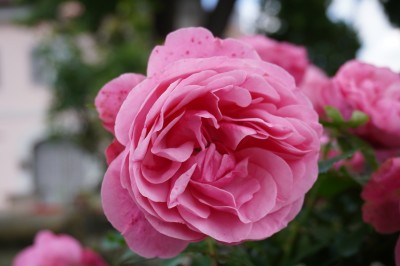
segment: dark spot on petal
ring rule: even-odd
[[[232,55],[231,53],[232,57],[236,57],[237,56],[236,53],[232,53]]]
[[[203,43],[200,41],[198,41],[198,44],[201,45]]]
[[[185,52],[186,55],[189,55],[190,53],[187,49]]]
[[[191,40],[192,44],[194,42],[194,38],[192,36]]]

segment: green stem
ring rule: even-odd
[[[211,238],[207,238],[206,240],[208,248],[208,252],[210,257],[212,260],[211,266],[217,266],[217,253],[215,247],[215,243],[213,239]]]
[[[314,187],[310,192],[308,198],[306,207],[303,213],[299,218],[298,221],[294,221],[292,225],[290,227],[290,233],[287,239],[286,244],[284,247],[284,254],[281,261],[280,265],[283,266],[287,266],[297,237],[301,226],[306,220],[311,212],[312,209],[316,201],[318,193],[319,183],[316,183]]]

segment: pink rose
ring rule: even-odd
[[[83,248],[77,240],[67,235],[55,235],[49,231],[40,231],[36,236],[33,245],[20,252],[15,258],[13,262],[13,266],[107,266],[107,263],[98,255],[89,249]]]
[[[400,157],[387,160],[372,176],[368,183],[364,187],[361,195],[365,202],[362,209],[363,215],[363,220],[374,227],[377,232],[382,233],[393,233],[400,230],[400,193],[399,195],[400,187]]]
[[[309,65],[309,62],[307,52],[305,48],[297,45],[286,42],[279,42],[263,35],[255,35],[253,36],[245,36],[239,39],[243,41],[255,48],[262,60],[278,65],[285,69],[287,71],[295,78],[296,84],[300,84],[304,76]]]
[[[312,65],[309,65],[299,86],[306,95],[310,100],[318,114],[322,116],[325,113],[324,108],[326,105],[326,101],[323,97],[323,92],[330,89],[331,85],[331,81],[329,77],[320,69],[316,66]]]
[[[366,113],[369,117],[369,122],[365,125],[356,129],[355,133],[370,142],[376,147],[389,148],[400,148],[400,76],[386,68],[381,68],[356,61],[350,61],[342,66],[332,80],[333,85],[330,90],[324,90],[324,97],[327,101],[327,104],[331,105],[339,109],[345,118],[349,119],[353,111],[358,110]]]
[[[248,240],[256,240],[268,237],[285,227],[300,211],[305,194],[316,180],[319,149],[319,139],[322,131],[317,115],[309,102],[296,86],[292,77],[279,67],[260,60],[255,50],[237,40],[214,38],[210,32],[202,28],[185,28],[169,34],[164,45],[155,47],[150,57],[148,65],[148,76],[131,91],[116,115],[115,130],[116,139],[123,146],[123,150],[111,163],[106,173],[102,186],[102,202],[105,215],[116,229],[120,231],[133,251],[144,257],[172,257],[177,255],[191,242],[199,241],[209,236],[220,242],[233,244]]]

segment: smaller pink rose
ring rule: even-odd
[[[380,233],[392,233],[400,231],[400,157],[396,157],[388,160],[374,173],[368,183],[364,187],[361,196],[365,202],[362,209],[363,216],[363,220],[367,223],[373,226],[376,231]]]
[[[98,255],[90,249],[84,249],[77,240],[67,235],[55,235],[49,231],[40,231],[36,236],[33,245],[26,248],[19,253],[15,258],[12,265],[15,266],[107,266],[107,263]]]
[[[353,111],[361,111],[368,115],[369,119],[368,123],[354,130],[354,133],[366,140],[377,148],[400,148],[400,76],[387,68],[382,68],[353,60],[343,65],[332,79],[332,86],[328,89],[323,91],[323,95],[327,105],[333,106],[339,110],[345,119],[349,119]]]
[[[305,48],[291,43],[285,42],[280,42],[262,35],[256,35],[252,36],[245,36],[240,38],[240,40],[248,44],[254,48],[260,56],[262,60],[275,64],[283,68],[291,74],[295,79],[297,85],[300,84],[303,79],[309,64],[307,52]]]

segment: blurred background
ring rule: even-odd
[[[66,1],[62,0],[0,0],[0,265],[9,265],[12,258],[20,248],[30,243],[34,234],[40,229],[47,228],[57,231],[70,233],[88,241],[96,242],[96,237],[110,228],[103,217],[99,201],[99,188],[105,168],[103,150],[112,138],[102,129],[94,107],[94,97],[103,84],[124,72],[134,72],[145,73],[148,56],[153,46],[161,43],[167,34],[177,28],[191,26],[204,26],[211,30],[215,36],[230,37],[259,33],[307,47],[311,61],[331,75],[346,61],[355,57],[380,66],[387,66],[396,72],[400,72],[400,0],[311,0],[307,1],[295,0],[125,0],[107,1],[85,0]]]

